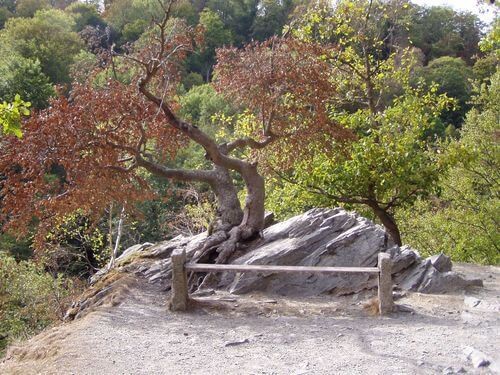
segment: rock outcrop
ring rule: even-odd
[[[372,267],[376,266],[378,252],[388,252],[393,260],[393,279],[397,287],[406,290],[427,293],[442,293],[451,292],[471,286],[482,286],[481,280],[467,280],[453,271],[450,259],[442,254],[425,259],[421,258],[418,252],[406,246],[398,247],[390,239],[383,228],[356,214],[338,209],[313,209],[303,214],[273,225],[264,230],[262,238],[253,241],[235,253],[229,262],[236,264],[323,266],[345,266]],[[287,274],[225,273],[220,278],[219,287],[238,294],[257,290],[284,295],[315,295],[326,293],[337,295],[348,294],[375,287],[377,278],[368,274],[338,274],[334,275],[312,274]],[[171,240],[156,244],[137,245],[126,250],[117,260],[117,266],[146,277],[151,283],[159,283],[168,288],[170,283],[170,256],[173,250],[179,248],[185,249],[189,260],[206,238],[206,233],[191,237],[179,236]]]

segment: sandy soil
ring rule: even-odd
[[[133,289],[120,305],[103,307],[82,319],[50,329],[21,346],[12,349],[0,367],[1,374],[287,374],[449,374],[461,371],[475,374],[496,373],[500,359],[500,268],[457,264],[456,269],[470,277],[482,277],[486,287],[452,295],[409,294],[396,302],[411,308],[414,312],[397,312],[388,317],[371,316],[362,306],[362,300],[369,298],[370,294],[332,299],[327,296],[311,299],[293,299],[255,294],[251,296],[232,296],[218,294],[198,299],[197,307],[190,313],[169,313],[165,307],[165,294],[148,285]],[[485,353],[493,362],[489,368],[475,369],[463,353],[464,346],[471,346]]]

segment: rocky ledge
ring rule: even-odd
[[[452,264],[449,258],[442,254],[422,259],[417,251],[407,246],[399,247],[394,244],[382,227],[357,214],[338,208],[334,209],[313,209],[303,214],[270,226],[263,231],[263,236],[238,250],[231,259],[229,263],[238,264],[321,266],[372,267],[377,266],[377,256],[379,252],[388,252],[393,260],[393,280],[397,287],[404,290],[426,293],[445,293],[457,291],[472,286],[483,286],[480,279],[468,280],[452,270]],[[220,279],[219,288],[238,294],[257,290],[275,294],[295,296],[299,295],[306,296],[327,293],[335,295],[342,295],[359,292],[376,286],[376,276],[365,274],[345,274],[325,275],[321,274],[237,273],[224,273]],[[169,290],[171,277],[170,256],[174,249],[185,249],[189,260],[206,238],[206,233],[191,237],[179,236],[171,240],[155,244],[148,243],[133,246],[125,251],[117,260],[117,268],[122,271],[131,272],[147,278],[149,282],[161,284]],[[97,274],[94,280],[99,279],[103,274]]]

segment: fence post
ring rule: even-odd
[[[187,310],[188,304],[188,294],[187,275],[185,267],[186,259],[186,253],[184,249],[181,251],[178,249],[173,252],[171,256],[172,278],[171,298],[170,307],[171,311],[183,311]]]
[[[392,277],[391,272],[392,266],[392,262],[389,254],[385,253],[379,253],[378,258],[378,266],[379,270],[378,287],[379,311],[382,316],[391,312],[392,312],[393,308],[392,283]]]

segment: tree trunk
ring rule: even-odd
[[[387,211],[382,208],[375,202],[368,204],[372,209],[383,225],[390,236],[397,245],[401,247],[402,243],[401,236],[399,228],[393,216]]]
[[[214,170],[214,181],[209,183],[216,196],[217,202],[217,215],[221,225],[220,229],[228,231],[233,227],[241,224],[243,217],[243,212],[238,197],[236,188],[228,170],[222,167],[216,166]]]
[[[158,176],[183,182],[200,182],[209,184],[216,196],[218,207],[218,220],[219,222],[215,231],[220,230],[228,231],[233,227],[238,225],[242,222],[243,212],[238,198],[237,191],[228,169],[217,165],[211,170],[189,170],[169,169],[157,163],[138,157],[136,159],[139,166],[142,166],[152,173]]]
[[[125,207],[122,207],[121,211],[120,212],[119,220],[117,230],[117,237],[112,251],[110,260],[108,264],[107,269],[109,270],[114,267],[115,259],[116,259],[119,248],[123,230],[123,223],[125,215]]]
[[[264,226],[265,206],[265,187],[264,178],[258,173],[256,164],[249,164],[243,169],[241,174],[245,182],[247,191],[247,195],[244,210],[244,215],[240,226],[242,230],[242,239],[246,239],[263,230]]]

